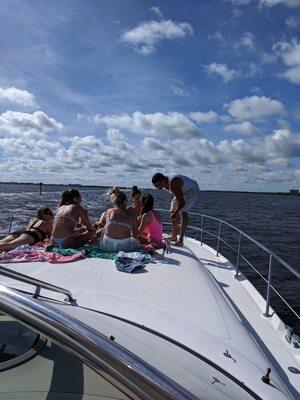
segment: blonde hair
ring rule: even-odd
[[[110,190],[106,193],[110,196],[112,203],[118,207],[122,206],[126,202],[127,198],[126,194],[117,187],[112,187],[114,188],[108,189]]]

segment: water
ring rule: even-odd
[[[300,271],[299,259],[300,247],[300,196],[214,192],[202,192],[198,203],[194,206],[192,211],[215,217],[224,220],[240,229],[270,249],[298,271]],[[66,188],[62,186],[43,186],[43,194],[39,195],[39,185],[11,184],[0,184],[0,236],[7,233],[9,224],[10,214],[14,215],[12,229],[16,230],[25,227],[28,221],[35,213],[37,208],[44,206],[50,206],[54,211],[62,191]],[[288,271],[274,263],[273,285],[295,310],[300,315],[300,281]],[[78,187],[82,195],[84,205],[88,210],[91,221],[97,220],[101,214],[110,204],[109,198],[105,195],[106,189],[100,188]],[[269,259],[267,255],[248,241],[243,241],[242,246],[242,253],[258,270],[263,276],[267,277]],[[284,322],[294,327],[300,334],[300,324],[293,314],[280,300],[275,293],[272,297],[272,304]],[[247,267],[245,262],[241,262],[241,269],[265,298],[266,292],[266,284],[251,268]],[[149,189],[154,194],[157,208],[168,208],[171,197],[168,192]],[[225,239],[233,248],[237,249],[238,235],[224,227],[222,233]],[[219,225],[204,219],[204,229],[217,235]],[[220,251],[233,262],[236,263],[236,254],[225,246],[221,244]],[[217,239],[204,233],[203,240],[208,244],[215,248]],[[190,225],[200,226],[200,217],[191,217]],[[196,231],[189,231],[188,235],[200,239],[200,233]]]

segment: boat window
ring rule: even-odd
[[[42,348],[45,343],[45,340],[41,339],[40,335],[19,322],[1,313],[0,318],[0,371],[2,371],[16,366],[30,359]]]

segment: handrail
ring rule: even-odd
[[[61,293],[67,296],[66,301],[70,302],[71,305],[76,305],[76,299],[74,299],[72,293],[68,290],[64,288],[45,282],[32,277],[13,270],[7,268],[0,264],[0,275],[2,275],[31,285],[36,286],[36,290],[33,297],[37,298],[40,294],[41,289],[43,288],[54,292]]]
[[[94,329],[58,309],[9,288],[0,284],[0,310],[54,341],[65,350],[74,354],[83,362],[118,388],[132,399],[179,400],[198,400],[195,396],[168,377],[123,347]]]
[[[12,234],[11,233],[11,230],[13,218],[13,213],[11,213],[9,222],[8,235]]]
[[[300,321],[300,316],[296,312],[271,284],[273,273],[273,260],[278,261],[282,266],[288,270],[300,280],[300,273],[277,255],[275,253],[259,242],[238,228],[231,224],[218,218],[203,214],[190,212],[189,215],[193,215],[201,218],[201,228],[189,225],[188,228],[195,230],[200,232],[201,240],[201,246],[203,242],[203,232],[217,239],[216,256],[219,256],[219,249],[220,241],[228,246],[237,254],[236,268],[236,272],[235,276],[238,277],[240,272],[239,264],[241,259],[242,259],[257,273],[262,277],[267,284],[267,291],[266,308],[264,314],[265,317],[270,317],[271,295],[271,290],[273,290]],[[269,255],[268,275],[268,279],[265,279],[257,270],[242,254],[241,250],[243,237],[249,240]],[[224,225],[236,231],[239,235],[238,244],[238,250],[235,249],[224,240],[221,236],[222,226]],[[204,221],[205,217],[207,219],[213,220],[219,223],[218,234],[216,235],[208,231],[203,229]],[[159,211],[167,212],[170,210],[163,209],[159,209]],[[163,222],[169,226],[171,224]]]

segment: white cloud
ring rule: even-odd
[[[258,119],[272,115],[277,114],[282,114],[284,111],[284,107],[282,103],[277,100],[273,100],[264,96],[253,95],[253,96],[242,98],[244,99],[237,99],[224,106],[232,117],[238,120],[247,120]]]
[[[204,172],[208,173],[210,181],[218,182],[218,175],[221,170],[220,182],[224,181],[224,176],[233,182],[240,181],[247,182],[259,179],[271,182],[278,180],[286,174],[288,180],[296,180],[298,171],[284,170],[288,168],[292,168],[291,159],[300,156],[300,135],[292,134],[288,129],[279,129],[264,138],[251,137],[247,139],[225,140],[215,143],[204,138],[169,138],[161,140],[153,137],[136,138],[134,147],[130,145],[128,139],[124,133],[115,128],[108,128],[107,138],[101,139],[92,135],[87,136],[61,137],[54,141],[49,141],[45,138],[37,139],[22,136],[18,137],[0,138],[0,148],[4,155],[0,168],[1,176],[8,171],[15,176],[27,176],[35,171],[59,182],[68,181],[76,179],[84,183],[95,183],[95,173],[103,184],[116,183],[121,184],[126,175],[123,170],[145,183],[155,168],[167,171],[173,171],[179,169],[184,173],[200,176]],[[152,156],[145,158],[145,153]],[[270,167],[277,169],[270,172]]]
[[[5,89],[1,87],[0,88],[0,102],[6,102],[20,106],[23,108],[29,107],[30,108],[37,108],[38,106],[35,99],[34,95],[26,90],[21,90],[14,87],[10,87]]]
[[[113,128],[109,128],[107,131],[107,137],[108,141],[112,144],[117,144],[125,140],[125,138],[124,134],[121,133],[119,129]]]
[[[298,7],[300,6],[300,0],[258,0],[260,8],[261,7],[265,6],[270,7],[272,7],[280,4],[285,5],[291,8]],[[236,6],[242,6],[246,5],[250,3],[250,0],[226,0],[229,2],[233,5]]]
[[[250,32],[245,32],[240,39],[236,42],[233,45],[235,49],[241,48],[245,48],[249,50],[253,50],[255,46],[254,43],[254,39],[255,41],[254,35]]]
[[[300,0],[260,0],[259,5],[261,6],[265,6],[272,7],[280,4],[285,5],[291,8],[299,7],[300,5]]]
[[[126,129],[134,133],[149,135],[157,135],[159,134],[173,136],[199,136],[200,132],[198,127],[188,118],[183,114],[176,112],[170,112],[167,114],[158,113],[150,114],[144,114],[136,110],[132,115],[125,114],[119,115],[107,115],[105,116],[97,115],[93,117],[93,122],[97,124],[102,123],[106,125],[110,128]]]
[[[295,67],[290,68],[284,72],[279,75],[289,80],[292,83],[296,84],[300,84],[300,65]]]
[[[253,125],[250,121],[244,121],[239,123],[233,124],[231,124],[225,127],[224,130],[226,132],[233,132],[237,134],[246,135],[250,135],[255,134],[260,131],[259,130],[259,129]]]
[[[158,18],[163,18],[163,15],[159,8],[160,7],[154,6],[149,8],[151,9],[150,10],[156,14],[156,16],[160,17]]]
[[[156,44],[161,40],[166,39],[172,40],[174,39],[183,38],[194,33],[191,25],[187,23],[183,22],[175,22],[171,20],[164,20],[159,22],[155,21],[150,21],[144,22],[139,25],[131,30],[124,33],[121,38],[123,42],[131,46],[138,52],[144,55],[148,55],[154,52]]]
[[[294,16],[289,16],[291,17],[286,18],[285,22],[286,26],[290,29],[294,29],[298,27],[300,24],[300,20],[299,16],[298,18]]]
[[[209,40],[210,39],[217,42],[221,45],[224,46],[225,44],[225,39],[222,33],[218,30],[214,32],[214,34],[209,36]]]
[[[281,57],[284,63],[288,68],[288,69],[281,73],[279,75],[287,79],[291,82],[296,84],[300,84],[300,43],[296,39],[292,39],[291,42],[278,42],[273,46],[273,50],[277,56]]]
[[[275,131],[270,135],[265,138],[265,146],[266,150],[271,157],[289,158],[292,157],[300,157],[300,135],[294,135],[287,129],[280,129]]]
[[[198,123],[202,123],[203,122],[207,123],[211,123],[215,122],[218,118],[218,114],[217,113],[212,111],[207,111],[209,112],[194,112],[189,114],[189,116],[190,118]]]
[[[7,111],[0,115],[0,133],[8,134],[11,136],[15,136],[24,135],[28,136],[35,135],[42,135],[48,132],[55,130],[59,130],[63,129],[63,124],[57,121],[53,118],[49,117],[45,113],[41,111],[37,111],[32,114],[28,113],[17,112],[11,111]]]
[[[171,84],[170,88],[175,95],[180,96],[188,96],[195,92],[196,90],[195,86],[194,85],[190,86],[184,84],[182,81],[174,79],[172,84]]]
[[[222,64],[213,62],[210,65],[204,66],[206,70],[209,74],[215,74],[219,75],[224,79],[222,80],[226,83],[238,77],[239,74],[238,71],[231,69],[228,68],[227,64]]]

